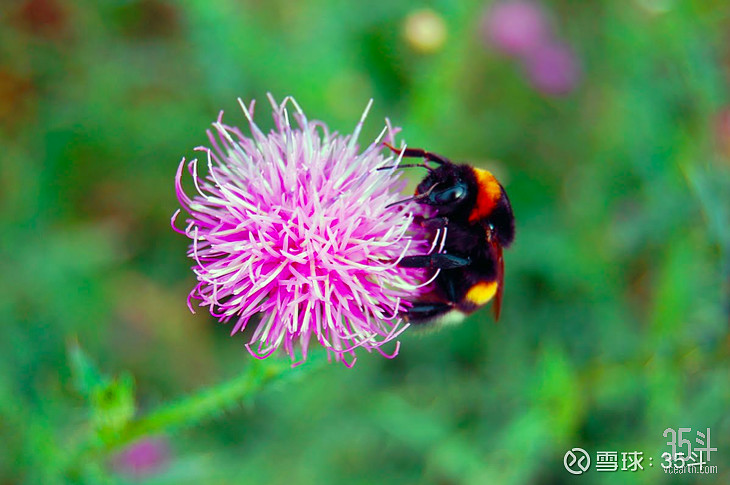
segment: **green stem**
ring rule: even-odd
[[[128,444],[141,437],[195,424],[218,415],[238,405],[244,400],[252,397],[267,385],[277,382],[293,379],[317,367],[326,362],[326,352],[318,352],[311,355],[307,362],[293,369],[288,361],[271,359],[261,360],[253,360],[241,374],[229,380],[159,407],[145,415],[131,420],[120,429],[95,432],[73,452],[68,462],[66,469],[72,473],[78,473],[81,466],[89,460],[100,458],[110,451]]]

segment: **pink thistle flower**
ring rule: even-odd
[[[349,366],[355,363],[355,348],[375,349],[387,356],[379,347],[394,339],[408,326],[398,316],[418,290],[423,271],[398,267],[399,260],[409,252],[428,250],[427,237],[411,223],[422,209],[414,202],[388,207],[401,199],[406,180],[401,178],[401,171],[376,169],[399,164],[390,153],[384,157],[380,142],[386,132],[391,142],[395,132],[389,125],[361,152],[356,142],[370,104],[351,135],[343,136],[329,130],[322,121],[310,121],[291,97],[279,105],[270,97],[276,129],[265,135],[253,121],[253,101],[248,108],[239,100],[250,127],[251,137],[245,135],[237,128],[222,124],[222,113],[208,132],[211,147],[198,147],[207,160],[207,175],[199,175],[197,159],[186,163],[184,158],[176,172],[176,191],[181,207],[190,214],[185,230],[175,229],[193,240],[188,254],[194,261],[198,283],[189,294],[188,305],[193,312],[191,299],[197,299],[224,323],[235,319],[231,334],[244,330],[255,315],[261,315],[247,348],[255,357],[264,358],[281,348],[295,361],[305,359],[312,336],[336,360]],[[183,168],[187,165],[197,192],[191,199],[182,188]],[[293,120],[287,110],[287,103],[294,107]],[[173,226],[180,209],[173,216]]]

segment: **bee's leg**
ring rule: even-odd
[[[400,154],[405,158],[423,158],[430,161],[440,164],[451,163],[448,159],[442,156],[426,151],[422,149],[414,148],[407,148],[402,150],[394,147],[388,143],[384,143],[389,149],[395,153]]]
[[[402,267],[415,268],[444,269],[452,269],[467,266],[471,264],[470,258],[444,253],[435,253],[437,254],[407,256],[402,258],[398,265]]]
[[[428,303],[414,303],[412,307],[408,308],[403,314],[405,320],[416,324],[434,319],[449,312],[454,309],[452,305],[446,303],[436,302],[430,302]]]

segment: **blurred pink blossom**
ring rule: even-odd
[[[114,467],[119,473],[137,478],[155,473],[160,471],[168,464],[170,457],[170,448],[167,440],[160,437],[147,437],[133,443],[115,455],[112,462]]]
[[[513,1],[500,1],[489,7],[482,19],[481,31],[487,42],[497,49],[508,55],[519,56],[524,55],[534,49],[552,37],[551,29],[543,8],[531,1],[521,0]]]
[[[563,95],[572,91],[576,86],[580,78],[580,64],[573,51],[568,45],[559,43],[548,43],[533,50],[524,59],[524,66],[528,78],[536,90],[548,95]]]

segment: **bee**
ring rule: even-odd
[[[413,303],[403,314],[404,319],[415,324],[439,320],[454,312],[463,315],[468,315],[491,301],[495,320],[499,319],[504,288],[504,269],[503,250],[512,243],[515,233],[514,216],[508,196],[503,187],[489,171],[473,167],[467,164],[455,164],[445,157],[416,148],[398,149],[387,143],[389,149],[404,158],[423,158],[422,164],[401,165],[397,168],[416,167],[426,168],[429,172],[417,187],[413,197],[397,202],[393,205],[412,200],[433,208],[434,216],[417,220],[422,226],[445,234],[441,250],[429,254],[404,256],[398,264],[403,267],[428,269],[434,285],[433,291]],[[436,164],[436,168],[430,167],[429,162]]]

